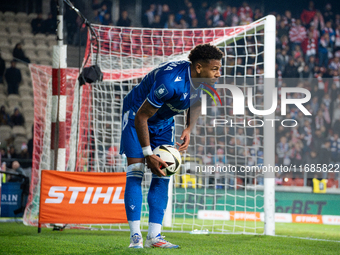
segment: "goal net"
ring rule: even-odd
[[[66,171],[122,172],[126,170],[126,157],[118,154],[119,150],[122,115],[122,101],[126,94],[141,81],[144,75],[163,62],[173,60],[186,60],[191,49],[198,44],[209,43],[216,45],[225,53],[222,60],[221,77],[215,89],[222,102],[208,96],[206,102],[206,114],[200,117],[192,134],[189,149],[182,154],[182,165],[180,171],[172,177],[168,207],[164,219],[163,230],[221,233],[262,233],[273,234],[274,196],[273,179],[266,178],[261,171],[254,171],[255,167],[264,164],[274,164],[274,134],[260,122],[272,116],[256,116],[249,111],[247,104],[243,115],[233,115],[233,95],[223,84],[238,86],[244,93],[248,87],[253,88],[252,101],[255,109],[268,109],[264,94],[272,85],[266,82],[267,78],[274,78],[275,54],[275,17],[269,16],[251,24],[237,27],[181,30],[118,27],[96,25],[94,29],[99,37],[99,47],[88,42],[86,52],[89,57],[88,66],[97,62],[104,74],[103,81],[81,86],[77,83],[78,70],[67,68],[66,159]],[[52,93],[51,88],[51,67],[30,65],[35,98],[34,148],[31,193],[24,217],[24,223],[32,225],[37,225],[39,205],[40,170],[50,168],[51,116]],[[147,230],[148,218],[147,194],[152,174],[147,170],[143,180],[142,229]],[[176,116],[176,141],[180,142],[180,136],[185,124],[186,112]],[[99,227],[113,229],[128,229],[126,224]],[[239,171],[246,166],[252,171]],[[237,171],[225,171],[226,167],[232,168]]]

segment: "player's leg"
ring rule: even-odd
[[[149,213],[149,226],[147,239],[144,247],[178,248],[180,246],[172,244],[171,243],[163,239],[161,235],[161,228],[165,210],[166,210],[168,199],[168,189],[170,178],[169,176],[163,177],[159,177],[156,175],[152,174],[152,179],[148,195]],[[160,129],[157,127],[150,127],[150,136],[151,146],[153,149],[158,146],[166,144],[173,145],[174,143],[174,123]]]
[[[165,248],[179,248],[179,246],[171,243],[167,241],[162,237],[161,232],[162,223],[165,211],[167,206],[168,196],[168,189],[170,177],[159,177],[153,174],[149,192],[148,194],[149,214],[149,226],[147,238],[145,245],[146,248],[156,247]]]
[[[126,185],[124,197],[125,208],[128,221],[130,229],[130,248],[143,248],[143,241],[141,232],[140,227],[140,222],[142,203],[142,190],[141,185],[143,177],[144,171],[144,158],[127,158],[128,162],[127,173]]]
[[[140,222],[142,203],[142,190],[141,185],[144,173],[144,158],[141,147],[139,143],[138,139],[134,125],[133,120],[129,120],[126,122],[124,122],[121,139],[121,144],[120,153],[125,153],[127,157],[128,165],[126,173],[127,175],[124,199],[125,206],[126,212],[127,217],[130,228],[130,248],[143,248],[143,241],[140,228]]]
[[[156,175],[152,174],[152,179],[148,195],[149,215],[149,227],[148,236],[153,238],[154,237],[161,233],[161,228],[165,210],[166,210],[168,199],[168,189],[169,181],[170,177],[159,177]]]

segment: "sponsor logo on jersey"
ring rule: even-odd
[[[163,70],[165,71],[172,70],[173,68],[169,66],[165,69]]]
[[[169,110],[173,110],[172,111],[180,113],[184,111],[185,110],[179,109],[178,109],[174,107],[169,103],[165,104],[171,109]]]
[[[175,80],[175,82],[182,81],[182,78],[178,76],[177,76]]]
[[[186,100],[186,98],[188,95],[188,93],[183,93],[184,100],[185,98]]]
[[[161,84],[155,91],[155,93],[156,97],[160,99],[166,95],[168,94],[168,90],[166,88],[164,84]]]

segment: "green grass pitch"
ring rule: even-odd
[[[116,254],[230,254],[336,254],[340,254],[340,226],[309,224],[276,224],[276,234],[279,236],[247,235],[224,235],[220,234],[198,235],[193,235],[186,233],[163,233],[170,242],[181,245],[181,248],[177,250],[163,250],[158,248],[150,249],[128,249],[129,241],[129,232],[125,231],[104,231],[86,230],[66,229],[62,231],[54,231],[48,228],[43,228],[40,234],[37,233],[37,228],[13,222],[14,223],[0,223],[0,254]],[[146,232],[143,232],[143,237],[146,238]],[[323,240],[312,240],[308,238],[319,239]]]

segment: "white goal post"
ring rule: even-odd
[[[275,67],[276,45],[276,20],[274,16],[271,15],[266,17],[265,21],[264,44],[264,78],[265,82],[264,91],[264,109],[269,109],[271,105],[271,94],[275,86]],[[266,172],[264,175],[264,193],[265,201],[264,206],[265,218],[264,220],[265,224],[264,233],[267,235],[275,235],[275,177],[274,172]],[[266,134],[264,137],[264,165],[270,166],[275,166],[275,130],[268,121],[265,121],[264,132]],[[265,116],[266,119],[275,119],[275,113]]]
[[[66,71],[67,82],[66,131],[66,171],[123,172],[126,168],[126,158],[119,153],[122,101],[125,95],[150,71],[164,61],[186,59],[191,49],[198,44],[210,43],[219,47],[224,53],[219,84],[235,85],[245,92],[248,87],[254,88],[253,99],[255,109],[268,109],[271,105],[271,96],[275,83],[275,17],[270,15],[247,25],[236,27],[200,29],[166,29],[132,28],[96,25],[94,28],[99,37],[99,46],[87,42],[86,57],[89,53],[89,65],[95,64],[98,52],[98,64],[104,74],[104,81],[80,86],[77,81],[78,71],[69,67]],[[275,165],[275,136],[274,129],[268,121],[261,127],[246,126],[239,123],[256,118],[260,120],[275,119],[274,115],[264,116],[254,116],[246,107],[244,116],[232,115],[232,98],[228,90],[217,86],[216,89],[223,103],[215,105],[212,99],[207,99],[207,115],[200,117],[191,137],[191,142],[188,150],[182,154],[182,166],[180,172],[172,177],[169,193],[169,200],[162,231],[185,231],[218,233],[275,234],[274,214],[275,210],[275,197],[274,176],[268,173],[258,172],[235,174],[221,172],[219,173],[196,172],[193,164],[218,166],[222,164],[233,166],[237,169],[243,166],[254,167],[261,165]],[[25,224],[36,225],[39,205],[39,193],[40,173],[42,169],[49,169],[51,134],[50,126],[52,97],[51,92],[51,67],[30,65],[34,89],[35,111],[34,136],[34,150],[31,193],[24,217]],[[141,223],[143,230],[147,230],[148,212],[146,195],[152,176],[148,170],[143,180],[143,202]],[[185,113],[175,117],[176,129],[175,136],[178,141],[185,123]],[[236,123],[235,126],[220,126],[213,129],[211,122],[219,117]],[[128,229],[127,225],[98,226],[103,229]],[[99,227],[93,225],[85,227]]]

